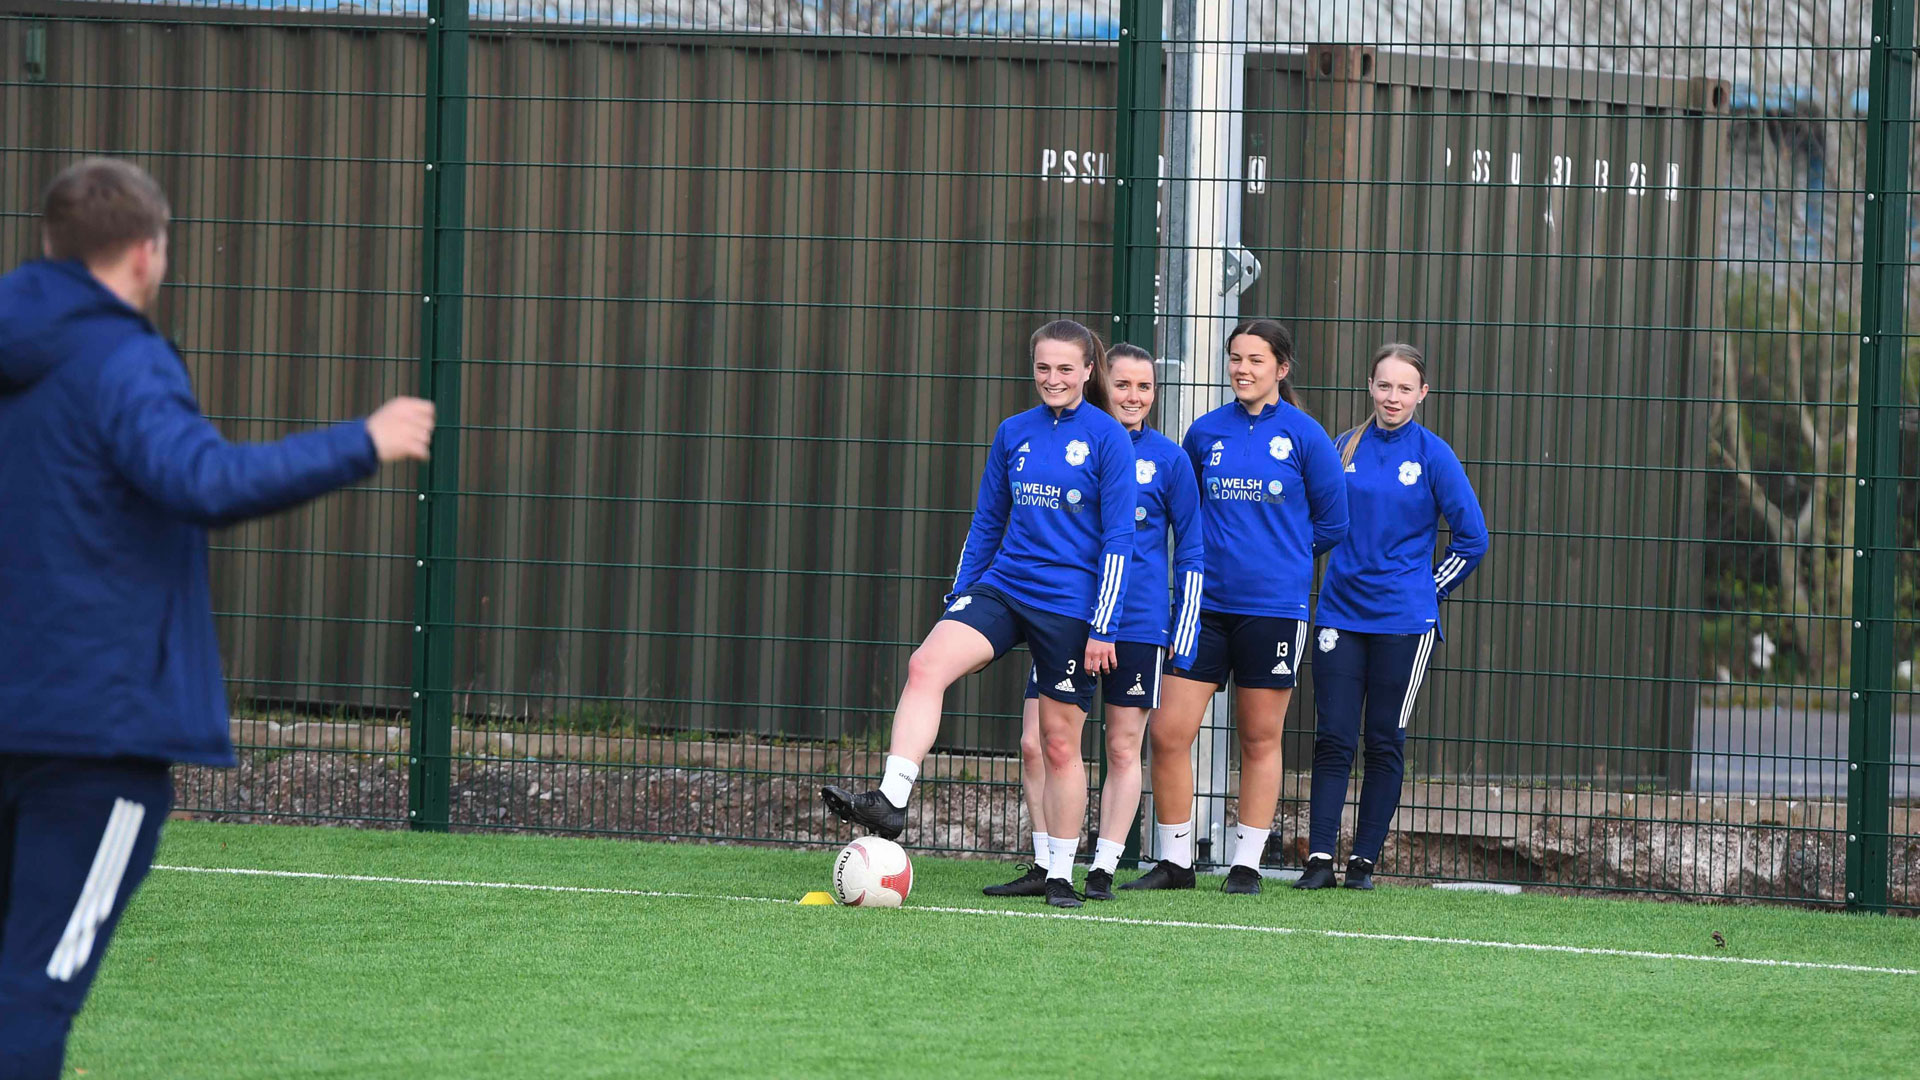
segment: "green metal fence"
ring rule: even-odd
[[[175,198],[175,273],[161,321],[182,343],[207,412],[235,437],[267,438],[417,389],[440,403],[443,431],[416,487],[370,485],[219,536],[214,570],[242,767],[180,772],[181,806],[208,815],[819,844],[848,834],[816,804],[819,782],[876,774],[907,655],[939,612],[993,424],[1029,403],[1024,341],[1040,321],[1072,316],[1164,356],[1158,426],[1172,434],[1225,397],[1220,340],[1235,314],[1274,315],[1296,330],[1304,405],[1336,432],[1363,417],[1365,359],[1382,339],[1421,343],[1434,364],[1425,422],[1457,447],[1487,509],[1494,550],[1459,597],[1412,726],[1409,783],[1383,873],[1912,910],[1920,904],[1920,750],[1913,681],[1920,576],[1920,354],[1909,344],[1912,0],[1634,15],[1623,5],[1403,12],[1376,5],[873,6],[834,2],[721,6],[219,8],[0,0],[0,243],[29,256],[40,187],[77,153],[121,153],[152,169]],[[1016,750],[1022,665],[1009,660],[958,686],[908,834],[924,850],[991,855],[1025,850]],[[1225,696],[1199,740],[1203,852],[1220,859],[1238,784]],[[1299,865],[1313,721],[1310,673],[1288,719],[1288,768],[1269,863]]]

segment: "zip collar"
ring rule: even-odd
[[[1248,410],[1246,404],[1236,399],[1234,403],[1244,417],[1257,422],[1268,418],[1277,413],[1279,401],[1264,406],[1258,414],[1253,413]]]
[[[1408,421],[1393,429],[1388,429],[1380,427],[1377,422],[1372,425],[1373,432],[1383,441],[1390,444],[1395,443],[1406,437],[1410,431],[1419,426],[1416,420],[1409,417]]]

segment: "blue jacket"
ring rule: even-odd
[[[199,413],[182,360],[148,320],[107,290],[79,263],[31,262],[0,279],[0,568],[0,752],[97,757],[127,756],[218,765],[234,762],[209,589],[206,528],[283,509],[374,472],[378,460],[363,423],[349,423],[263,445],[229,445]]]
[[[1346,476],[1352,527],[1347,539],[1330,557],[1320,596],[1317,625],[1365,633],[1410,634],[1439,630],[1439,602],[1470,575],[1488,550],[1488,531],[1480,506],[1456,454],[1445,441],[1414,421],[1388,432],[1371,425],[1364,432]],[[1432,560],[1437,538],[1437,518],[1444,514],[1452,534],[1449,546],[1437,569]],[[1351,431],[1336,441],[1343,449]]]
[[[1123,618],[1116,634],[1117,640],[1173,647],[1174,668],[1190,667],[1195,649],[1203,582],[1205,552],[1199,518],[1199,496],[1190,465],[1178,445],[1159,431],[1147,429],[1131,433],[1136,459],[1137,498],[1135,540]],[[1173,595],[1169,598],[1169,528],[1173,535]],[[1170,607],[1170,599],[1177,600],[1177,607]]]
[[[1007,419],[996,430],[980,485],[977,505],[948,603],[977,584],[987,585],[1032,608],[1089,621],[1091,639],[1113,642],[1124,609],[1127,569],[1132,555],[1137,485],[1133,444],[1126,429],[1109,414],[1084,402],[1057,415],[1045,404]]]
[[[1322,426],[1301,410],[1281,400],[1252,416],[1235,400],[1196,419],[1182,443],[1200,484],[1206,558],[1204,609],[1221,613],[1307,619],[1314,557],[1340,543],[1348,531],[1348,513],[1338,454]]]

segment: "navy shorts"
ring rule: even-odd
[[[976,586],[950,603],[940,621],[957,621],[980,632],[992,645],[996,660],[1024,641],[1027,645],[1039,678],[1039,692],[1050,698],[1090,709],[1096,680],[1082,669],[1090,629],[1087,620],[1041,611],[1018,602],[992,587]]]
[[[1106,704],[1110,707],[1159,708],[1160,690],[1164,650],[1161,646],[1122,641],[1115,643],[1117,668],[1100,678]],[[1030,672],[1025,694],[1026,699],[1038,698],[1037,670]]]
[[[1241,688],[1292,689],[1297,685],[1298,670],[1306,646],[1308,622],[1282,617],[1246,615],[1201,611],[1193,664],[1189,668],[1172,672],[1179,677],[1223,686],[1230,680]]]

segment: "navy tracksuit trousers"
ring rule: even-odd
[[[1395,635],[1324,629],[1317,632],[1313,667],[1315,707],[1317,723],[1311,791],[1310,854],[1334,855],[1353,762],[1364,730],[1366,757],[1352,856],[1377,862],[1400,798],[1404,772],[1404,751],[1407,729],[1436,639],[1436,633]]]
[[[0,754],[0,1076],[13,1080],[55,1080],[61,1072],[68,1034],[126,905],[149,870],[173,793],[165,762],[127,759],[96,759]]]

